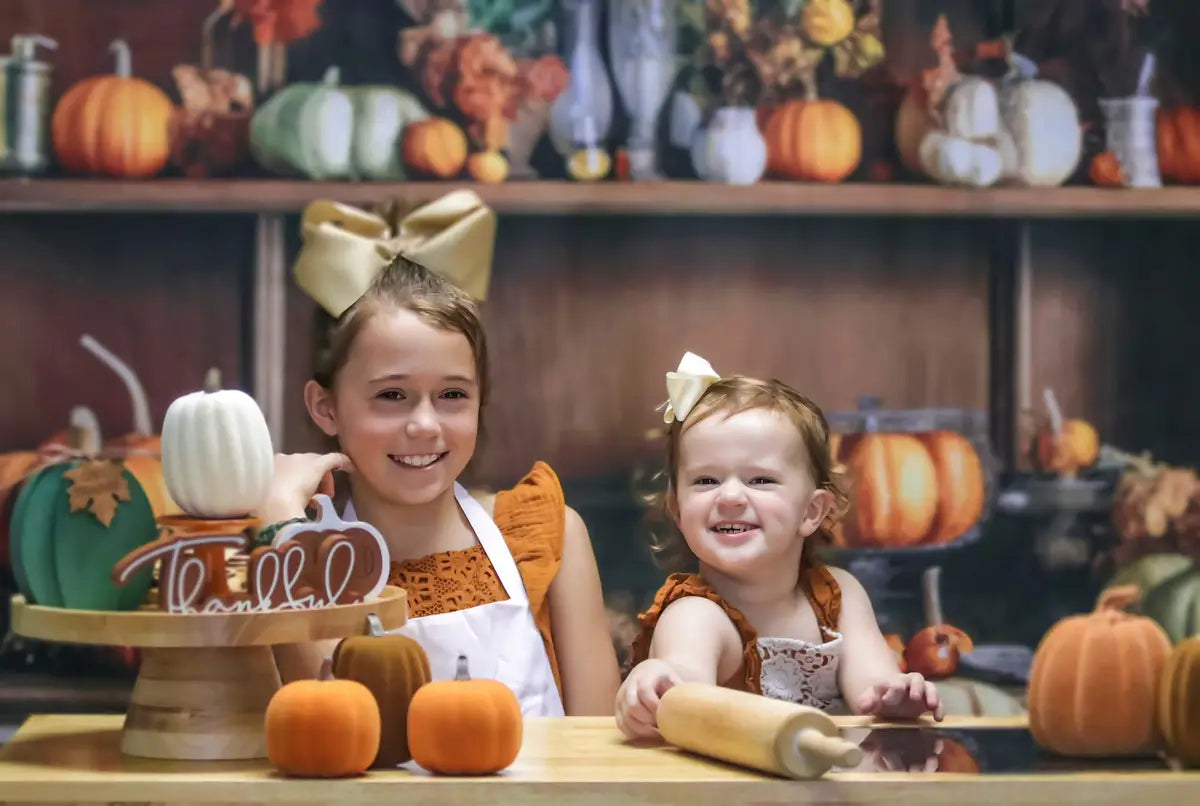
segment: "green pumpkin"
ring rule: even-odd
[[[1169,636],[1173,644],[1177,644],[1188,638],[1200,635],[1200,570],[1192,567],[1155,586],[1147,593],[1140,609],[1160,625]]]
[[[70,491],[73,481],[65,475],[83,463],[76,461],[46,467],[31,478],[23,487],[14,506],[10,530],[14,577],[26,600],[40,605],[83,610],[134,610],[143,602],[152,582],[152,571],[149,567],[122,586],[111,580],[112,567],[131,551],[157,538],[158,529],[150,502],[133,475],[122,467],[120,471],[128,490],[129,500],[118,501],[111,522],[106,526],[89,507],[71,512]]]
[[[401,159],[403,129],[413,122],[429,118],[428,113],[414,95],[398,88],[379,85],[340,87],[338,67],[330,67],[321,83],[296,83],[283,88],[258,109],[251,121],[250,146],[254,160],[271,173],[320,180],[339,179],[402,180],[406,178]]]

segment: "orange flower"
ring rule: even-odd
[[[253,27],[253,35],[257,44],[262,45],[278,42],[288,42],[304,38],[318,29],[321,25],[316,9],[322,0],[234,0],[234,15],[231,24],[238,25],[248,19]]]

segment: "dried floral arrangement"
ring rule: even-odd
[[[487,150],[498,150],[507,146],[508,122],[515,120],[522,105],[534,101],[551,102],[568,86],[567,68],[556,54],[547,54],[537,58],[515,59],[495,34],[472,28],[468,9],[458,0],[405,0],[401,5],[420,24],[400,31],[398,49],[400,61],[416,73],[422,91],[432,105],[448,116],[458,118],[474,143]]]
[[[884,54],[880,24],[880,0],[705,0],[703,12],[705,39],[695,58],[696,76],[690,90],[702,100],[720,105],[757,106],[799,97],[814,98],[817,94],[817,70],[825,61],[832,60],[834,75],[840,78],[858,78],[882,62]]]

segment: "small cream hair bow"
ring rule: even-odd
[[[460,287],[478,301],[487,298],[496,228],[496,214],[471,190],[455,190],[416,209],[393,225],[376,213],[327,200],[316,200],[305,207],[301,224],[302,248],[292,271],[299,286],[334,317],[338,317],[366,292],[378,274],[400,252]]]
[[[707,389],[720,378],[708,361],[693,353],[686,351],[675,371],[666,373],[666,380],[668,399],[660,408],[664,409],[663,421],[668,424],[676,420],[683,422]]]

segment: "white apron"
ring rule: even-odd
[[[409,619],[404,626],[388,632],[408,635],[420,644],[428,656],[433,681],[455,679],[458,654],[467,655],[470,677],[495,679],[505,684],[516,694],[524,716],[564,716],[564,711],[542,637],[537,628],[517,566],[500,531],[486,511],[457,481],[454,487],[456,499],[493,567],[508,599],[457,611]],[[347,505],[344,520],[356,520],[352,503]]]

